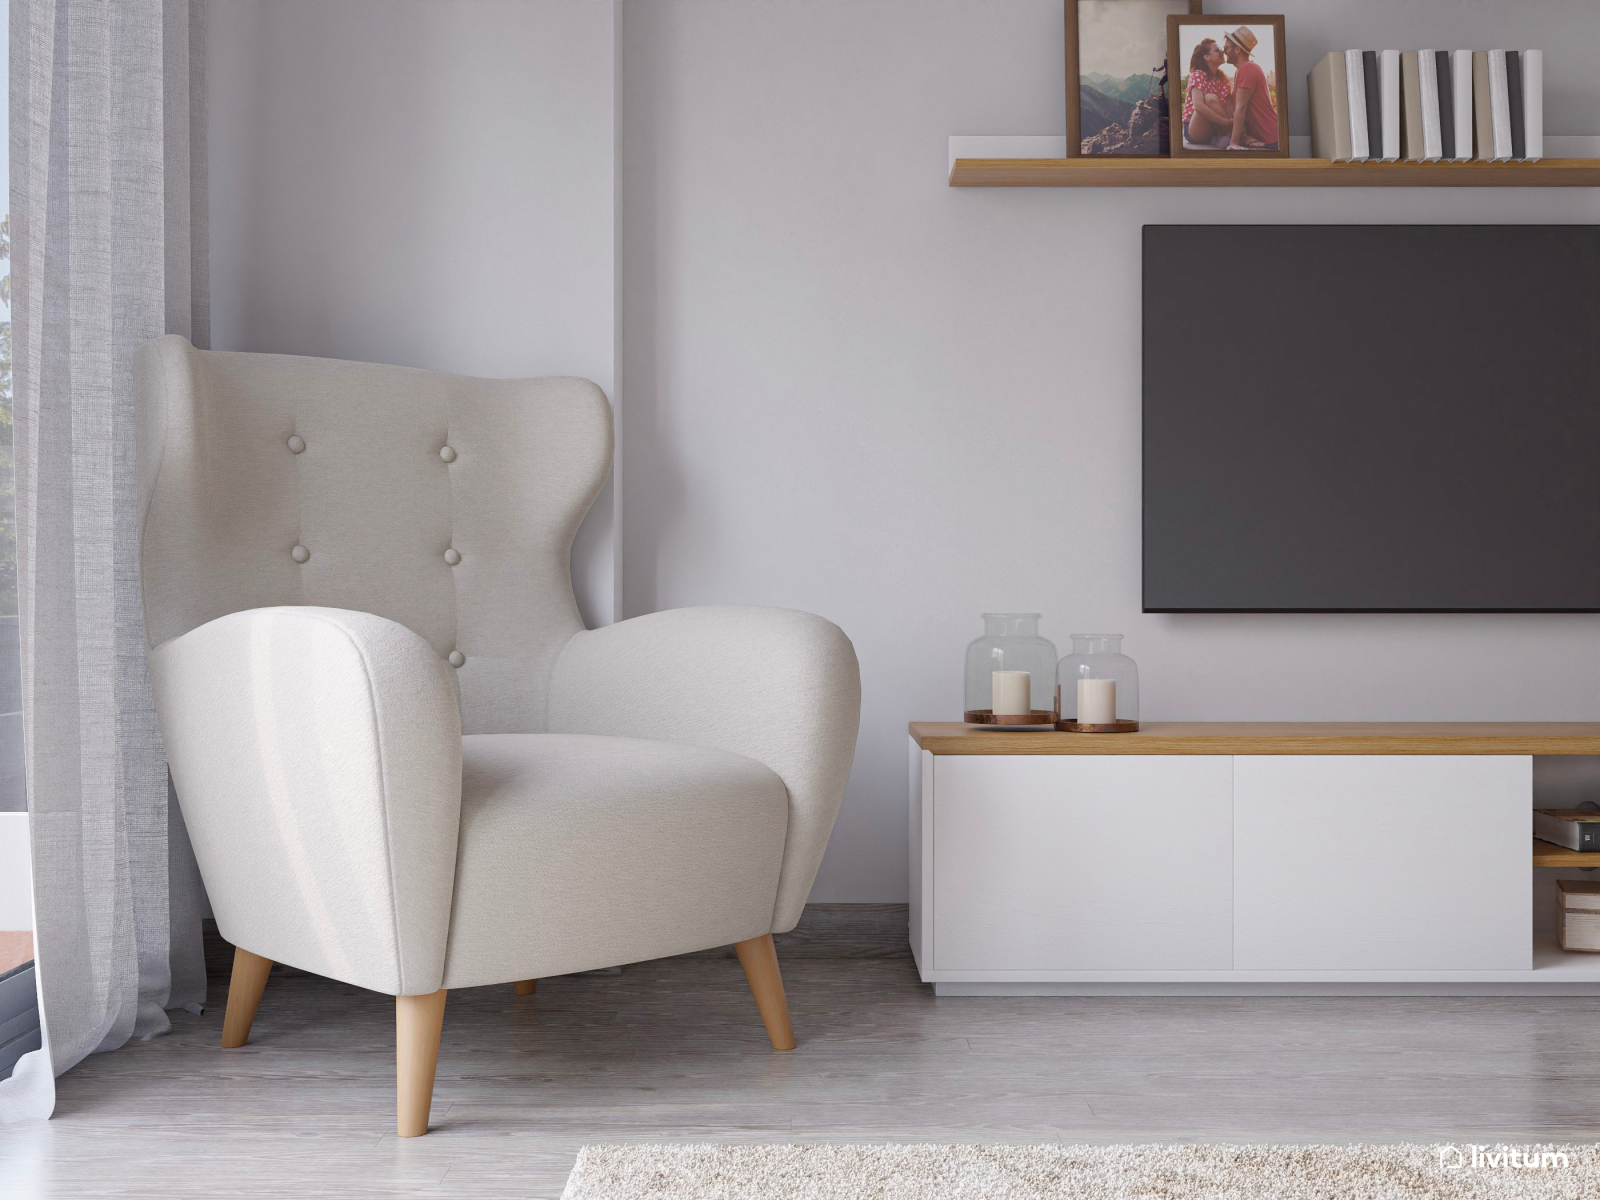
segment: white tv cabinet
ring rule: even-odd
[[[1600,755],[1600,724],[1149,724],[1132,734],[1101,735],[991,730],[948,722],[910,725],[911,945],[922,978],[943,995],[1345,993],[1409,994],[1600,993],[1600,954],[1564,953],[1555,940],[1555,878],[1592,859],[1531,839],[1535,755]]]

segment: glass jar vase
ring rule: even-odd
[[[986,633],[967,647],[965,671],[965,721],[970,724],[1013,728],[1052,728],[1057,718],[1054,686],[1056,649],[1053,643],[1037,634],[1041,613],[983,613]]]
[[[1063,731],[1095,733],[1131,732],[1138,729],[1138,670],[1134,660],[1120,651],[1123,635],[1117,634],[1071,635],[1071,653],[1060,660],[1057,670],[1057,702],[1059,717],[1055,727]]]

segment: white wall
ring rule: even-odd
[[[491,377],[567,374],[590,377],[615,398],[616,12],[607,0],[212,0],[208,14],[212,334],[214,348],[304,354],[395,363]],[[573,558],[580,604],[590,624],[609,622],[614,614],[614,500],[609,488],[585,523]]]
[[[29,930],[33,929],[31,861],[28,827],[29,815],[25,812],[0,812],[0,931]]]
[[[1143,670],[1146,718],[1600,718],[1600,621],[1578,616],[1147,616],[1139,613],[1139,229],[1146,222],[1600,221],[1594,191],[955,191],[944,186],[948,135],[1063,131],[1060,0],[629,0],[618,46],[612,0],[212,0],[213,289],[217,346],[370,358],[486,374],[583,373],[613,388],[616,52],[623,53],[623,615],[694,603],[765,603],[816,610],[843,625],[859,649],[866,693],[856,772],[814,899],[902,900],[906,892],[904,722],[959,716],[961,655],[984,609],[1041,609],[1051,637],[1094,628],[1124,632]],[[1284,0],[1293,82],[1327,49],[1353,45],[1544,46],[1550,133],[1600,133],[1600,23],[1591,4],[1556,0]],[[1257,5],[1207,0],[1212,13]]]
[[[1139,588],[1140,227],[1147,222],[1596,222],[1600,209],[1595,191],[951,190],[944,185],[948,134],[1061,133],[1064,123],[1059,0],[795,0],[791,3],[655,0],[625,9],[624,259],[628,445],[625,463],[625,611],[714,602],[790,605],[828,615],[855,639],[865,676],[862,733],[848,797],[813,899],[902,900],[906,889],[905,722],[960,717],[962,652],[985,610],[1038,610],[1061,645],[1071,631],[1120,630],[1141,666],[1146,719],[1600,719],[1600,620],[1586,616],[1143,616]],[[1285,14],[1293,81],[1328,49],[1352,46],[1541,46],[1547,49],[1550,133],[1600,133],[1600,15],[1590,3],[1302,0],[1266,7]],[[1261,6],[1206,0],[1208,13]]]

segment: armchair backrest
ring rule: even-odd
[[[316,605],[369,612],[405,624],[458,666],[463,733],[540,732],[545,729],[548,682],[555,656],[582,625],[569,578],[572,539],[611,468],[611,407],[598,386],[580,379],[482,380],[408,368],[293,356],[198,351],[180,336],[166,336],[143,345],[136,360],[139,519],[146,636],[152,647],[230,612],[269,606]]]

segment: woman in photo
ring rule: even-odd
[[[1184,142],[1194,149],[1221,149],[1228,144],[1233,124],[1233,101],[1231,84],[1220,68],[1226,58],[1216,39],[1206,38],[1196,46],[1191,56],[1189,75],[1186,83],[1182,121]]]

